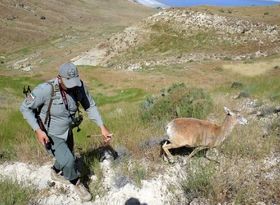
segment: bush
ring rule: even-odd
[[[210,196],[214,194],[213,190],[215,185],[213,182],[213,177],[215,176],[216,172],[214,164],[212,163],[205,164],[198,160],[199,161],[194,161],[188,168],[188,173],[187,177],[183,180],[181,184],[187,198],[192,200],[193,199],[199,197],[209,198]]]
[[[212,101],[209,95],[202,90],[202,89],[186,87],[184,83],[177,83],[179,84],[174,84],[170,87],[166,89],[162,90],[161,95],[159,96],[150,96],[141,104],[140,108],[140,112],[141,118],[144,122],[157,121],[163,121],[163,120],[167,121],[177,117],[184,117],[205,118],[211,110],[212,105]]]

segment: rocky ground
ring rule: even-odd
[[[14,180],[25,186],[30,186],[35,187],[38,191],[37,197],[32,201],[36,204],[49,205],[55,204],[59,205],[64,204],[107,204],[110,200],[114,204],[124,204],[130,201],[136,200],[142,204],[166,204],[173,200],[174,194],[169,193],[169,184],[178,184],[184,175],[184,173],[179,164],[173,166],[166,169],[164,173],[160,174],[156,177],[149,180],[143,180],[141,188],[128,181],[121,179],[121,175],[117,174],[115,170],[111,167],[111,159],[106,159],[101,164],[103,174],[102,185],[105,190],[104,196],[96,196],[95,200],[91,202],[81,202],[75,193],[72,185],[63,185],[58,182],[54,183],[50,177],[50,172],[51,162],[41,166],[23,163],[22,162],[6,163],[0,165],[0,176],[6,178],[6,177]],[[176,191],[176,195],[182,195],[179,198],[183,199],[183,194],[179,187]],[[95,183],[96,177],[91,175],[91,183]],[[125,182],[120,184],[120,180]]]
[[[72,185],[64,185],[57,182],[53,182],[50,177],[50,171],[51,163],[48,163],[40,167],[36,165],[28,164],[20,162],[6,163],[0,165],[0,174],[1,178],[9,178],[14,180],[25,186],[31,186],[39,192],[30,204],[55,205],[60,205],[99,204],[108,204],[109,200],[113,205],[130,204],[133,200],[141,204],[152,204],[156,205],[171,204],[187,204],[189,203],[193,205],[200,204],[211,204],[204,198],[195,198],[189,201],[185,196],[180,183],[186,177],[187,171],[186,163],[182,157],[179,157],[180,161],[172,165],[164,165],[164,173],[158,175],[158,176],[148,180],[143,180],[141,188],[140,188],[129,182],[125,183],[122,187],[117,187],[116,182],[120,176],[112,169],[110,159],[104,160],[101,164],[104,178],[102,180],[102,185],[106,190],[103,196],[96,196],[95,200],[88,202],[82,202],[75,193]],[[237,174],[235,170],[239,166],[246,167],[246,172],[259,177],[264,178],[269,181],[280,180],[279,170],[280,156],[279,155],[272,154],[257,164],[252,161],[249,161],[240,159],[232,169],[226,171],[233,176]],[[219,156],[220,163],[225,163],[226,159],[222,156]],[[92,176],[92,181],[89,183],[95,183],[96,177]],[[205,164],[210,163],[205,159],[201,159]]]

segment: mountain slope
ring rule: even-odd
[[[15,59],[20,60],[27,54],[35,53],[33,51],[44,50],[44,54],[48,51],[52,54],[63,56],[58,49],[67,47],[68,52],[73,52],[77,47],[81,47],[82,50],[86,50],[89,45],[95,41],[91,40],[103,38],[110,33],[118,31],[128,26],[153,13],[153,10],[125,0],[108,0],[104,1],[96,0],[84,0],[78,1],[64,0],[58,1],[52,0],[48,1],[22,0],[0,0],[0,30],[1,34],[0,41],[0,55],[8,61]],[[45,54],[44,58],[49,58]]]
[[[236,15],[223,15],[224,11],[219,13],[214,13],[208,10],[198,10],[191,8],[183,8],[181,9],[170,9],[159,12],[149,17],[133,27],[126,28],[123,32],[114,35],[107,41],[102,43],[95,49],[91,52],[87,53],[85,57],[76,62],[78,64],[90,64],[95,65],[100,64],[104,66],[114,66],[118,68],[130,68],[132,64],[137,67],[175,64],[193,61],[214,60],[223,60],[228,59],[239,60],[271,55],[279,52],[280,48],[280,30],[278,25],[269,23],[262,21],[257,22],[251,19],[247,19]],[[102,51],[102,55],[98,55],[98,49]],[[89,59],[97,59],[99,60],[93,61]],[[229,14],[234,11],[228,10]]]

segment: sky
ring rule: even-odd
[[[223,6],[250,6],[254,5],[255,6],[268,5],[272,5],[278,3],[280,3],[280,0],[135,0],[142,4],[146,6],[153,7],[160,7],[165,8],[170,6],[174,7],[179,6],[187,6],[204,5]]]

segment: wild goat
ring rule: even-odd
[[[179,118],[175,119],[168,123],[166,130],[168,137],[169,145],[166,141],[162,147],[170,162],[173,162],[173,158],[168,149],[183,147],[183,146],[190,147],[196,147],[187,158],[189,159],[199,151],[208,148],[212,148],[217,146],[221,144],[231,132],[236,124],[240,124],[242,125],[247,124],[247,120],[239,114],[236,114],[229,110],[228,108],[224,107],[225,112],[227,114],[224,121],[220,126],[208,121],[191,118]]]

